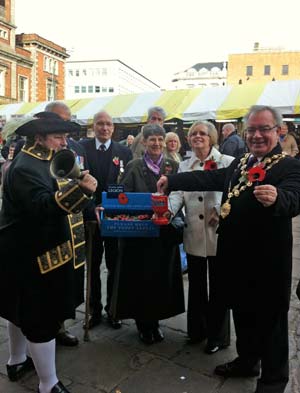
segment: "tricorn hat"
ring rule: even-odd
[[[37,134],[44,135],[56,133],[71,133],[80,131],[80,126],[78,123],[70,121],[65,121],[61,119],[55,118],[38,118],[28,122],[22,125],[15,131],[17,135],[28,136],[33,136]]]

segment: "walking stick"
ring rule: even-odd
[[[97,221],[87,221],[86,224],[87,241],[86,254],[86,287],[85,310],[85,316],[84,337],[84,341],[90,341],[89,332],[89,323],[90,307],[89,303],[90,299],[91,285],[91,274],[92,252],[92,246],[94,231],[98,230],[97,226]]]

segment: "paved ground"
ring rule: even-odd
[[[251,379],[225,380],[213,375],[214,367],[218,364],[230,360],[235,357],[234,339],[231,347],[214,355],[204,355],[203,350],[203,344],[192,346],[186,345],[186,314],[162,322],[166,337],[165,341],[151,346],[145,346],[137,340],[135,325],[129,320],[125,322],[121,330],[113,330],[105,323],[91,331],[91,342],[83,342],[82,321],[84,317],[84,307],[78,310],[76,321],[70,321],[70,331],[80,337],[80,345],[76,348],[57,347],[57,366],[58,376],[73,393],[252,393],[255,381]],[[300,303],[295,296],[295,286],[300,277],[300,218],[294,219],[294,257],[293,294],[290,315],[290,382],[285,393],[298,393],[300,389]],[[30,374],[20,381],[15,383],[9,382],[6,375],[5,365],[8,351],[7,346],[6,321],[0,319],[0,393],[23,393],[36,392],[38,380],[34,372]],[[185,288],[187,289],[187,279],[184,275]]]

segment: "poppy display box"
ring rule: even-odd
[[[158,237],[160,231],[159,226],[154,224],[151,220],[153,213],[151,199],[151,193],[112,192],[102,192],[102,206],[104,209],[100,215],[100,228],[102,236],[117,237]]]

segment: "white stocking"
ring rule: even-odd
[[[9,350],[10,356],[8,361],[8,365],[14,365],[22,363],[26,360],[27,356],[26,355],[27,341],[20,328],[8,321],[7,324],[8,333],[9,341]]]
[[[50,393],[52,388],[59,381],[56,374],[55,357],[55,339],[51,340],[52,341],[41,343],[35,343],[28,341],[29,348],[35,367],[37,373],[40,381],[39,386],[39,393]]]

